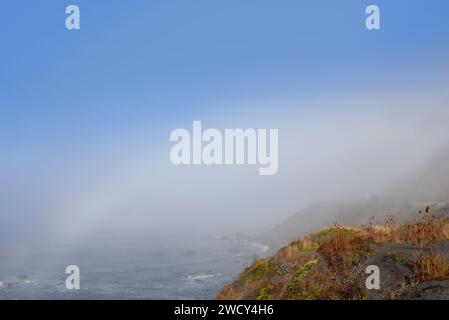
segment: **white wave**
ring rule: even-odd
[[[270,247],[266,245],[257,242],[253,242],[249,239],[244,237],[240,237],[236,235],[229,235],[225,236],[221,235],[216,235],[218,236],[214,236],[214,239],[219,240],[223,240],[236,241],[244,245],[251,245],[255,247],[263,252],[266,252],[270,250]]]
[[[266,245],[255,242],[252,242],[252,245],[261,250],[264,252],[266,252],[270,250],[270,247]]]
[[[187,278],[194,280],[202,280],[206,279],[211,278],[222,276],[222,274],[198,274],[196,275],[188,275]]]

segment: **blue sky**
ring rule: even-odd
[[[448,51],[449,27],[449,2],[445,0],[399,0],[389,1],[323,0],[305,1],[293,0],[159,1],[79,0],[70,2],[58,0],[34,1],[15,0],[2,2],[0,13],[0,145],[2,175],[8,182],[22,180],[16,188],[29,188],[32,198],[8,198],[9,204],[30,203],[42,194],[32,191],[40,187],[43,194],[47,190],[38,181],[52,179],[45,171],[60,168],[57,174],[71,170],[80,155],[92,153],[108,144],[116,148],[141,143],[165,145],[159,159],[168,160],[169,131],[198,120],[223,113],[245,114],[257,111],[258,105],[230,104],[248,97],[282,96],[284,92],[295,92],[299,96],[322,96],[331,91],[339,91],[342,87],[355,88],[364,82],[367,86],[375,79],[394,79],[399,76],[401,82],[414,80],[403,76],[410,70],[437,70]],[[382,31],[369,31],[364,28],[365,8],[369,3],[380,6]],[[65,30],[65,7],[70,4],[79,5],[81,12],[81,31]],[[280,105],[275,111],[280,114],[289,112]],[[34,182],[25,182],[31,174]]]
[[[449,33],[449,4],[445,1],[374,1],[380,6],[383,30],[369,33],[364,27],[364,7],[371,2],[350,0],[334,1],[141,1],[74,1],[81,9],[82,30],[70,32],[64,29],[66,1],[24,1],[3,2],[0,17],[1,46],[0,67],[2,145],[13,149],[17,142],[61,139],[67,136],[89,136],[93,130],[98,134],[150,125],[157,130],[179,117],[188,119],[215,111],[214,101],[249,93],[277,91],[294,83],[300,90],[320,92],[320,85],[329,87],[348,80],[356,82],[368,75],[376,75],[428,63],[433,51],[446,44]]]

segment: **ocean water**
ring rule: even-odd
[[[89,243],[81,245],[67,244],[47,244],[31,243],[0,246],[0,299],[214,299],[220,290],[248,266],[254,258],[267,256],[268,247],[247,240],[234,237],[190,237],[177,239],[151,240],[142,240],[123,243],[103,242]],[[80,269],[80,290],[68,290],[65,285],[66,276],[65,269],[67,265],[77,265]]]

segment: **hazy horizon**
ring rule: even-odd
[[[383,12],[382,29],[377,32],[366,31],[363,24],[365,3],[302,2],[287,1],[281,6],[266,0],[255,7],[236,0],[218,5],[203,1],[193,4],[136,2],[125,6],[115,3],[107,6],[107,18],[104,13],[105,2],[78,1],[83,17],[81,30],[70,32],[60,27],[64,6],[51,3],[22,7],[20,1],[5,5],[0,23],[5,50],[2,54],[0,83],[4,89],[1,98],[1,135],[0,238],[15,241],[31,238],[54,242],[80,242],[102,236],[116,240],[142,236],[172,236],[176,234],[212,234],[242,231],[252,233],[267,230],[313,202],[355,199],[371,194],[388,194],[403,181],[419,176],[432,160],[449,147],[449,134],[446,123],[449,86],[447,57],[449,24],[441,14],[448,7],[445,1],[407,3],[407,12],[403,10],[404,2],[377,1]],[[194,120],[202,121],[204,128],[279,128],[279,169],[276,175],[265,177],[257,175],[257,166],[174,166],[169,162],[170,132],[176,128],[190,128]],[[24,18],[45,17],[31,29],[14,20],[19,13]]]

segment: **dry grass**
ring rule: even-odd
[[[420,256],[415,265],[416,274],[419,281],[432,281],[449,280],[449,264],[447,260],[442,258],[437,255],[424,255]]]
[[[414,245],[415,249],[415,257],[414,261],[416,278],[420,281],[445,280],[449,280],[449,265],[447,261],[436,254],[435,247],[438,242],[449,239],[449,221],[446,219],[438,218],[430,213],[430,207],[427,207],[424,212],[420,211],[418,217],[408,223],[398,226],[394,223],[394,217],[390,217],[384,225],[370,225],[360,228],[374,243],[408,243]]]
[[[349,268],[372,252],[372,241],[369,237],[355,230],[338,225],[333,225],[335,226],[316,235],[317,240],[320,244],[318,252],[321,254],[331,271],[342,274],[347,272]]]
[[[448,262],[436,254],[435,249],[435,245],[439,242],[447,239],[447,235],[448,221],[437,218],[429,212],[428,207],[425,213],[410,223],[403,225],[398,231],[398,236],[404,241],[413,244],[417,249],[415,261],[415,272],[419,281],[444,280],[449,279],[449,273]]]

